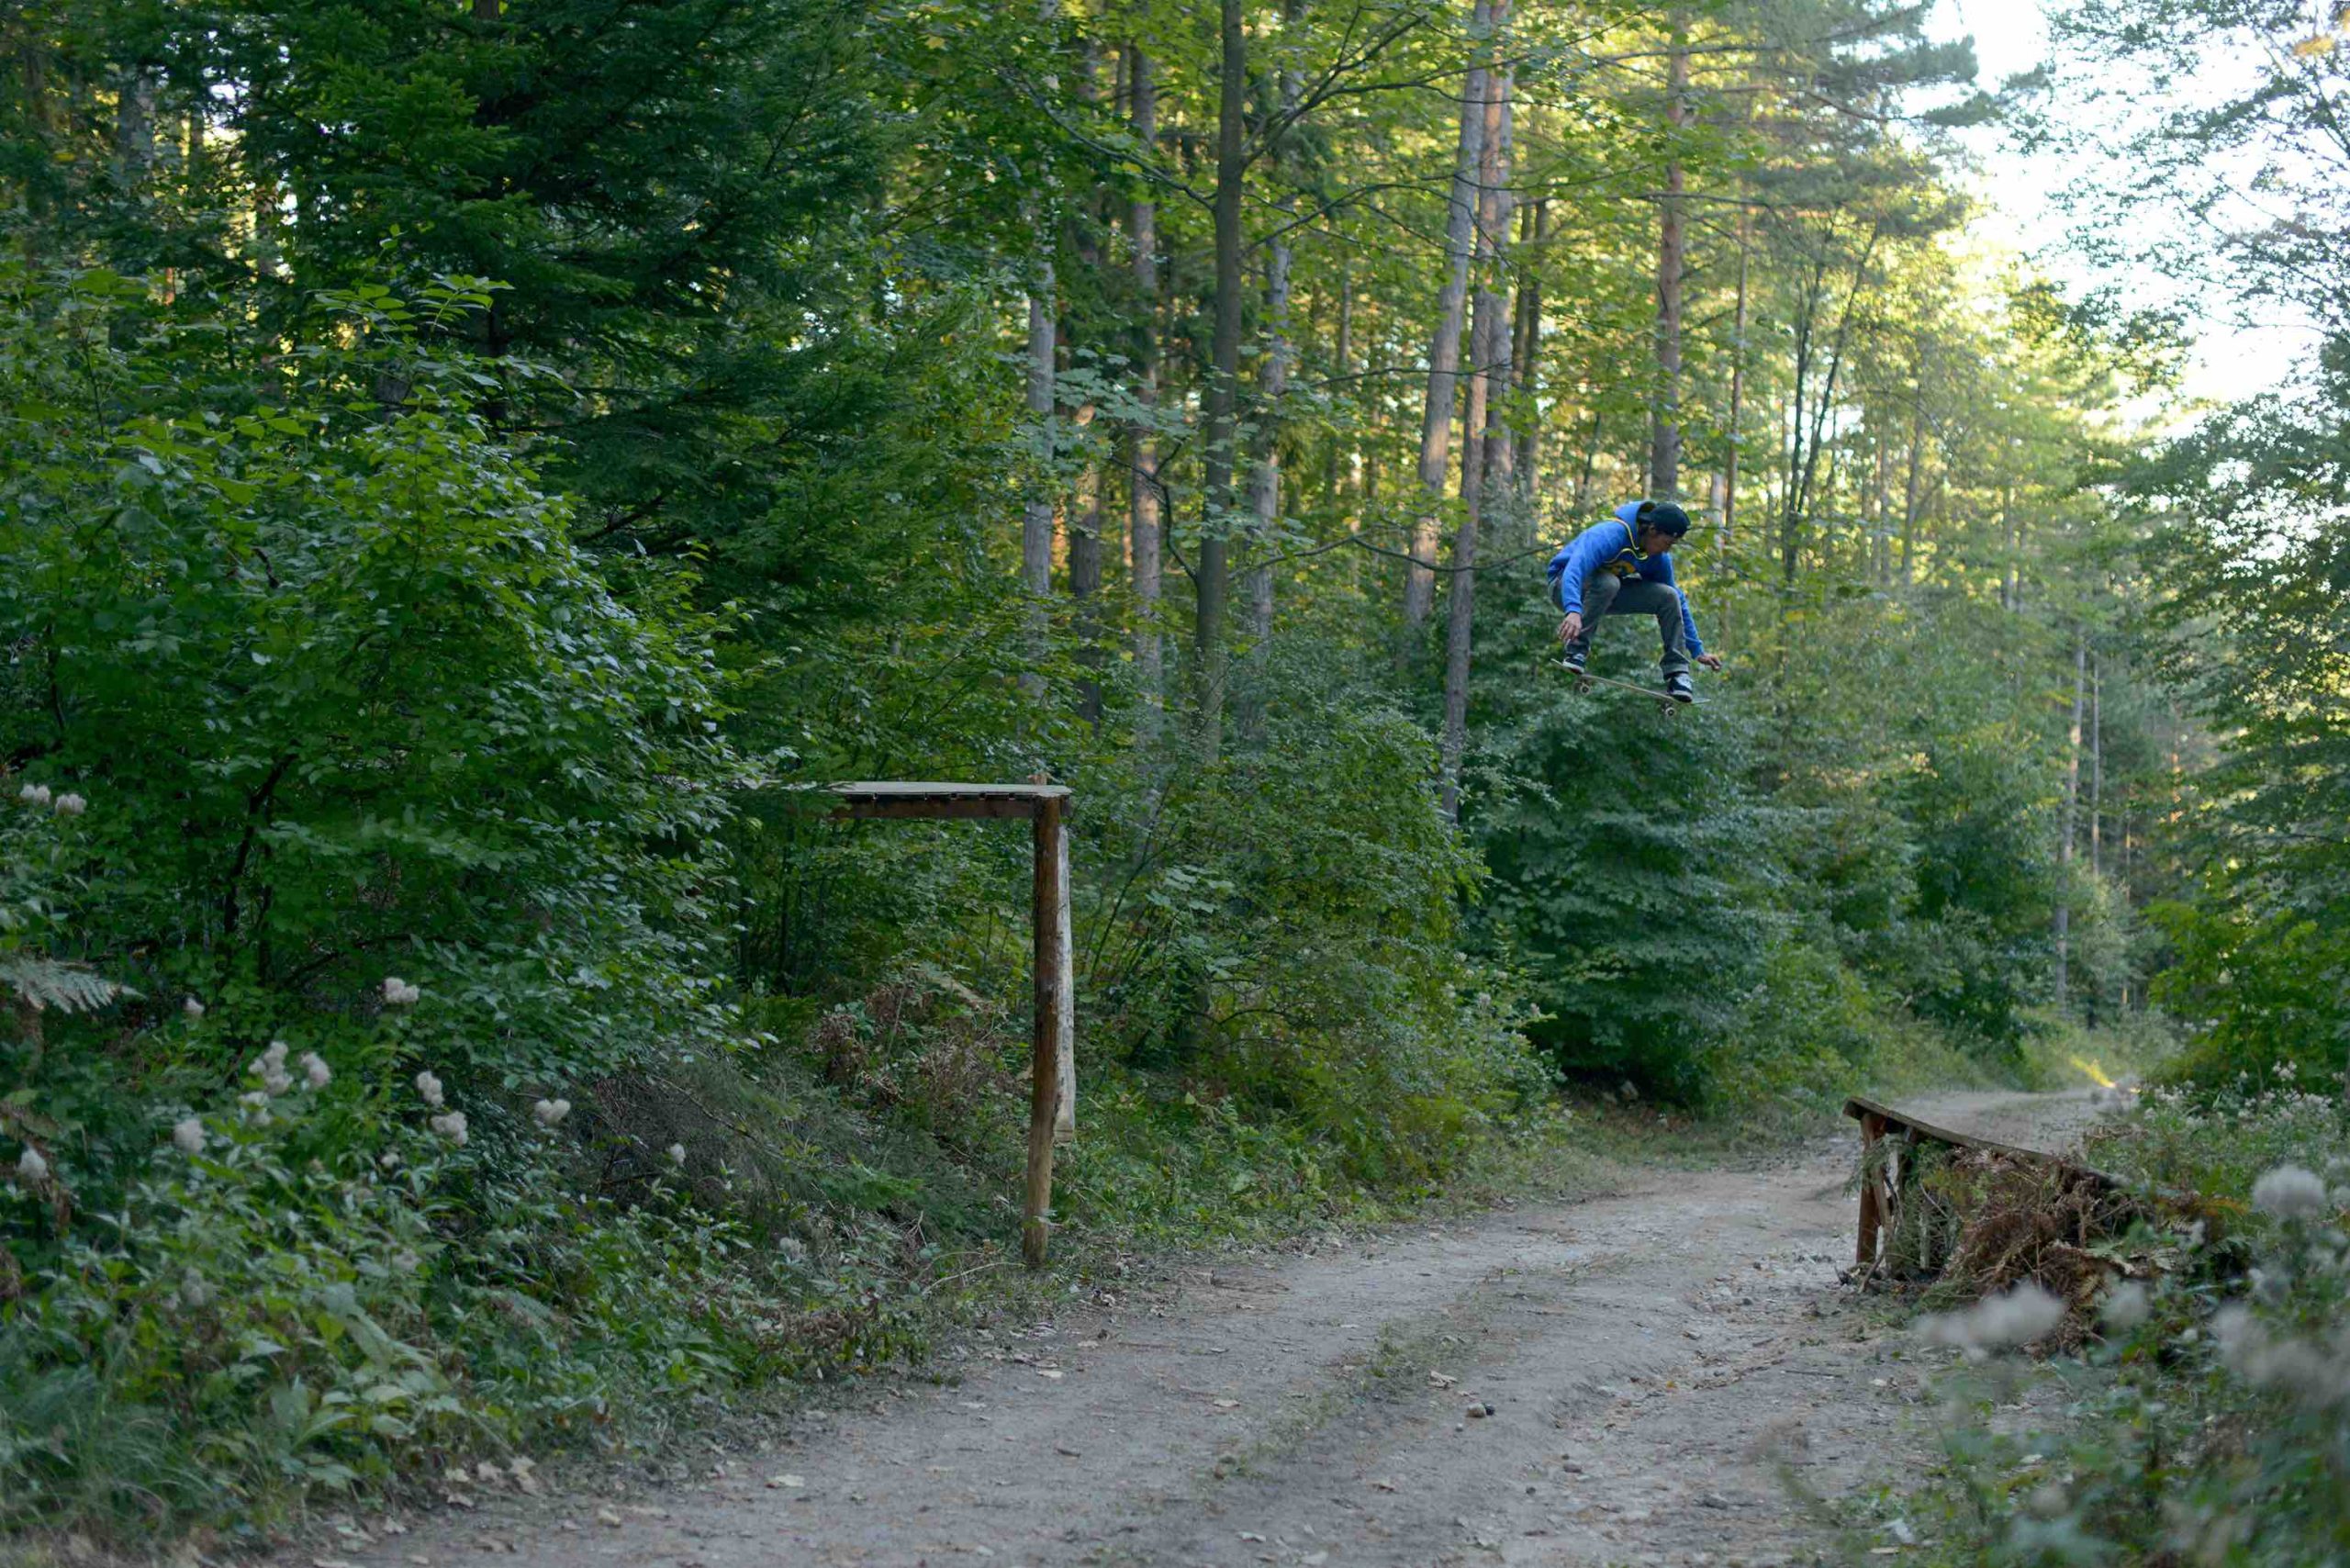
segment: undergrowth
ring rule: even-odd
[[[2130,1260],[2108,1277],[2085,1350],[2035,1369],[2005,1357],[1991,1325],[2021,1322],[2037,1340],[2063,1309],[2001,1296],[1947,1320],[1968,1358],[1941,1381],[1942,1462],[1923,1489],[1878,1500],[1876,1513],[1925,1547],[1911,1561],[2015,1568],[2128,1563],[2157,1568],[2308,1568],[2350,1561],[2350,1109],[2337,1094],[2302,1092],[2287,1070],[2264,1084],[2243,1078],[2221,1092],[2150,1091],[2134,1112],[2090,1135],[2088,1155],[2146,1194],[2151,1219],[2128,1238]],[[2191,1205],[2154,1201],[2192,1192]]]

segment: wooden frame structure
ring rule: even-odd
[[[1862,1153],[1855,1267],[1863,1273],[1873,1273],[1886,1260],[1881,1256],[1880,1238],[1898,1226],[1903,1202],[1922,1200],[1917,1189],[1918,1151],[1921,1145],[1935,1145],[1953,1149],[1987,1151],[2045,1169],[2067,1183],[2083,1182],[2106,1192],[2121,1186],[2116,1178],[2054,1155],[1950,1130],[1867,1097],[1854,1096],[1847,1099],[1842,1112],[1861,1124]]]
[[[832,815],[839,819],[1029,820],[1033,832],[1034,1043],[1030,1122],[1023,1214],[1023,1253],[1030,1267],[1040,1267],[1046,1258],[1055,1143],[1075,1137],[1074,1002],[1068,835],[1071,792],[1067,787],[1043,783],[852,782],[822,787],[839,801]]]

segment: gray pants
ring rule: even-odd
[[[1572,655],[1587,657],[1592,633],[1600,618],[1608,615],[1653,615],[1657,621],[1662,644],[1660,669],[1666,678],[1688,670],[1690,664],[1684,632],[1683,610],[1678,593],[1672,586],[1645,579],[1620,577],[1609,571],[1595,572],[1583,586],[1583,632],[1569,644]]]

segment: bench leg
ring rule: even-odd
[[[1882,1169],[1872,1170],[1872,1157],[1886,1128],[1884,1116],[1872,1113],[1862,1117],[1862,1172],[1855,1265],[1864,1270],[1876,1263],[1880,1231],[1886,1212]]]

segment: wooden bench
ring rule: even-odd
[[[1989,1154],[2043,1170],[2061,1186],[2087,1183],[2101,1193],[2118,1192],[2123,1185],[2117,1178],[2062,1157],[1952,1130],[1872,1099],[1855,1095],[1845,1102],[1844,1114],[1859,1122],[1863,1143],[1855,1266],[1862,1273],[1874,1273],[1890,1260],[1882,1255],[1882,1240],[1897,1228],[1904,1204],[1923,1200],[1919,1152],[1927,1147]]]

